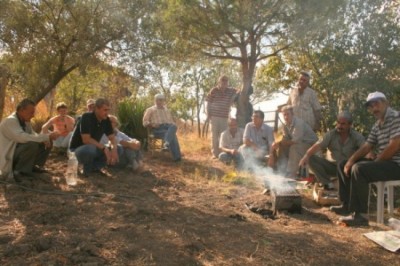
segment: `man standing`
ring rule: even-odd
[[[297,87],[292,89],[289,96],[287,104],[293,107],[293,112],[295,116],[301,119],[307,123],[314,131],[318,131],[321,125],[321,118],[322,120],[321,110],[322,108],[318,100],[316,92],[310,88],[310,75],[307,71],[302,71],[299,78],[298,82]]]
[[[244,161],[251,164],[254,159],[261,160],[265,160],[267,155],[270,154],[272,144],[274,141],[273,129],[269,126],[264,123],[264,114],[261,110],[257,110],[253,112],[252,121],[247,124],[244,131],[243,144],[239,149],[240,153],[243,157]]]
[[[318,140],[317,136],[308,124],[298,117],[294,117],[293,108],[290,106],[284,106],[282,110],[285,122],[283,129],[283,137],[281,141],[273,143],[272,148],[275,152],[279,147],[278,166],[280,170],[285,172],[285,176],[291,178],[296,178],[298,169],[299,162],[307,150],[314,143]]]
[[[102,170],[107,164],[111,165],[115,165],[118,161],[117,145],[113,129],[108,115],[110,108],[110,104],[108,100],[102,98],[98,98],[95,103],[94,111],[85,113],[81,117],[76,126],[73,133],[70,144],[70,150],[75,152],[78,162],[83,164],[83,175],[87,177],[93,172],[102,172]],[[100,142],[101,138],[104,134],[107,136],[112,145],[112,149],[108,149],[105,145]]]
[[[179,144],[178,139],[176,134],[177,128],[170,112],[167,108],[165,104],[165,96],[162,94],[156,94],[155,97],[155,105],[146,109],[145,113],[143,117],[143,126],[151,129],[153,134],[154,134],[155,138],[160,138],[164,140],[164,145],[163,150],[169,150],[171,153],[174,161],[177,162],[181,161],[181,153]]]
[[[212,127],[212,153],[214,158],[218,158],[220,152],[219,147],[219,141],[221,133],[227,129],[227,122],[229,115],[231,106],[236,96],[236,90],[228,87],[228,76],[222,75],[219,79],[217,87],[214,87],[208,94],[206,99],[207,103],[207,115]]]
[[[349,112],[345,111],[337,115],[336,128],[326,133],[321,141],[316,142],[312,147],[308,149],[306,153],[301,160],[298,166],[304,166],[309,163],[310,168],[317,178],[319,182],[323,185],[325,189],[329,190],[334,188],[333,184],[329,178],[337,176],[337,163],[348,159],[365,141],[363,136],[352,128],[352,116]],[[345,196],[349,194],[350,184],[349,179],[341,180],[340,178],[339,192],[341,200],[344,200]],[[317,151],[328,149],[331,153],[332,157],[331,161],[316,155]]]
[[[241,145],[242,145],[243,141],[243,135],[244,131],[242,128],[238,128],[237,121],[233,118],[229,118],[228,123],[228,129],[224,131],[221,135],[219,147],[222,152],[219,155],[219,160],[223,162],[228,164],[234,161],[236,167],[241,167],[241,157],[238,150]]]
[[[376,118],[376,122],[372,128],[366,142],[349,158],[347,162],[340,163],[338,170],[341,179],[351,178],[351,185],[348,206],[342,206],[343,212],[348,211],[352,215],[340,217],[339,220],[348,225],[368,225],[368,218],[367,214],[368,210],[369,183],[379,181],[400,180],[400,113],[389,107],[389,104],[384,94],[380,92],[373,92],[368,95],[366,103],[369,112]],[[374,161],[361,159],[375,148],[378,153]]]
[[[35,172],[44,172],[43,168],[49,154],[51,145],[50,141],[56,139],[59,135],[58,131],[48,134],[38,134],[33,131],[30,121],[34,116],[35,110],[35,103],[28,99],[24,99],[17,105],[16,112],[12,114],[3,120],[0,125],[0,147],[2,148],[3,156],[0,156],[0,174],[4,177],[9,177],[13,176],[17,182],[21,182],[24,177],[36,177]]]

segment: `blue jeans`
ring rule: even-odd
[[[90,144],[87,144],[80,146],[74,150],[70,150],[74,152],[79,163],[83,164],[83,169],[85,173],[89,173],[93,171],[94,170],[98,170],[106,166],[106,157],[103,151],[99,149],[94,145]]]
[[[117,147],[118,154],[119,158],[119,162],[117,166],[120,167],[125,167],[128,165],[132,165],[134,160],[135,160],[138,162],[139,160],[143,160],[143,156],[140,150],[134,150],[121,146],[123,145],[118,144]]]
[[[225,162],[223,163],[229,164],[233,161],[235,165],[236,168],[240,168],[242,163],[242,156],[239,154],[233,155],[225,152],[221,152],[218,157],[220,161]]]
[[[172,124],[162,124],[157,128],[153,128],[153,133],[156,138],[160,138],[163,139],[165,144],[169,146],[169,149],[171,153],[174,160],[178,160],[181,159],[181,153],[179,143],[176,135],[177,129],[176,125]]]

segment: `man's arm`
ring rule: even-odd
[[[351,168],[358,160],[362,158],[366,155],[371,151],[373,147],[370,143],[366,142],[348,159],[348,160],[344,167],[344,173],[348,176],[350,176],[350,172]]]
[[[376,161],[380,161],[391,160],[394,155],[400,148],[400,136],[398,136],[390,140],[388,146],[379,154],[377,156],[375,160]]]
[[[307,151],[301,160],[300,159],[299,166],[303,166],[307,164],[308,164],[309,158],[313,155],[320,150],[321,150],[321,146],[319,142],[316,143],[312,145]]]
[[[105,147],[105,145],[99,142],[92,138],[90,134],[81,134],[82,140],[83,143],[86,144],[91,144],[95,146],[101,150],[103,150]]]
[[[7,120],[4,121],[0,129],[4,135],[5,136],[9,139],[18,143],[26,143],[30,141],[37,142],[47,142],[51,139],[56,139],[59,135],[58,133],[44,134],[30,134],[24,131],[19,124],[18,120],[14,119],[6,118]]]
[[[151,109],[149,108],[147,108],[144,114],[143,119],[143,126],[146,127],[151,127]]]
[[[42,127],[42,133],[46,134],[49,133],[49,129],[53,124],[53,123],[56,118],[57,117],[53,117],[49,119]]]

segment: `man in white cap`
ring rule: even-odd
[[[373,92],[368,95],[366,103],[369,112],[376,118],[376,122],[372,128],[366,142],[346,161],[339,164],[338,169],[340,178],[351,178],[350,200],[348,210],[351,215],[340,217],[340,221],[350,226],[355,225],[361,226],[368,225],[368,218],[367,214],[368,210],[369,183],[379,181],[400,180],[400,113],[390,108],[387,100],[384,94],[380,92]],[[369,160],[362,160],[364,156],[374,149],[376,149],[377,155],[373,161]]]
[[[292,89],[289,96],[287,104],[292,106],[293,108],[294,115],[299,118],[306,122],[314,131],[318,131],[320,129],[322,117],[321,112],[322,108],[320,104],[316,93],[310,86],[310,78],[311,76],[309,72],[301,71],[298,81],[297,87]]]
[[[88,99],[87,102],[86,107],[87,105],[87,112],[92,112],[94,110],[95,104],[95,100],[93,99]]]
[[[143,126],[151,129],[153,133],[156,138],[160,138],[164,140],[164,145],[163,150],[167,151],[168,149],[171,153],[174,161],[177,162],[181,161],[181,153],[179,144],[176,133],[177,131],[177,127],[170,112],[167,108],[165,104],[165,96],[162,94],[156,94],[154,100],[155,98],[155,105],[148,108],[146,110],[143,117]]]

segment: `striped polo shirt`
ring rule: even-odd
[[[372,128],[367,140],[368,143],[378,148],[378,153],[382,153],[382,152],[388,145],[390,140],[396,137],[400,137],[400,116],[399,112],[392,109],[388,107],[385,115],[383,124],[379,126],[379,121],[376,122]],[[393,161],[400,165],[400,149],[392,156],[392,161]]]
[[[172,116],[169,110],[165,106],[162,108],[158,108],[155,104],[154,106],[147,108],[144,114],[143,119],[143,126],[146,127],[150,124],[175,124]]]
[[[210,116],[212,116],[224,118],[228,118],[230,112],[230,108],[233,102],[236,95],[236,90],[232,88],[221,89],[217,87],[214,87],[207,96],[206,100],[208,103],[208,111]]]

